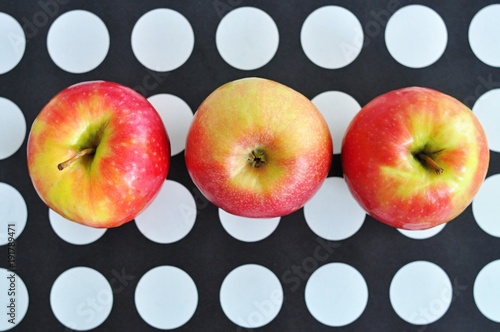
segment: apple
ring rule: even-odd
[[[299,209],[316,193],[328,174],[332,158],[332,141],[328,126],[322,115],[309,99],[298,92],[280,83],[262,78],[248,77],[224,84],[211,93],[202,103],[196,111],[188,133],[185,152],[185,160],[188,171],[194,183],[210,202],[229,213],[240,216],[252,218],[271,218],[287,215]]]
[[[162,121],[154,107],[142,96],[132,89],[116,83],[103,81],[90,81],[76,84],[66,88],[53,97],[37,116],[32,125],[27,144],[27,158],[29,174],[36,191],[46,205],[67,219],[85,225],[98,228],[107,228],[116,227],[132,220],[147,207],[158,193],[166,178],[170,161],[170,148],[169,139]]]
[[[363,107],[350,123],[343,138],[341,154],[344,177],[350,191],[354,197],[370,216],[386,224],[400,229],[417,230],[427,229],[450,221],[463,212],[471,202],[485,178],[489,162],[489,152],[485,133],[480,123],[471,110],[453,97],[432,89],[420,87],[409,87],[392,91],[379,96]]]

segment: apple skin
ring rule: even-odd
[[[67,219],[89,226],[99,228],[107,228],[116,227],[132,220],[147,207],[158,193],[166,178],[170,162],[170,146],[169,139],[162,121],[154,107],[142,96],[132,89],[116,83],[103,81],[90,81],[76,84],[66,88],[53,97],[37,116],[32,125],[27,144],[27,157],[29,174],[35,189],[46,205]],[[95,153],[83,156],[62,170],[58,170],[58,164],[73,157],[85,148],[95,148]]]
[[[203,102],[195,113],[187,138],[185,153],[186,166],[194,183],[209,201],[231,214],[252,218],[271,218],[287,215],[301,208],[319,189],[328,174],[331,165],[333,145],[329,129],[323,117],[311,101],[298,92],[280,83],[262,78],[248,77],[224,84],[209,95]],[[262,156],[266,160],[262,165],[258,160]],[[257,159],[252,156],[252,152],[257,155]]]
[[[485,178],[489,163],[489,152],[486,138],[483,128],[471,110],[454,98],[435,90],[419,87],[409,87],[392,91],[377,97],[360,110],[349,125],[343,140],[341,154],[344,177],[350,191],[354,197],[370,216],[386,224],[400,229],[419,230],[427,229],[452,220],[464,211],[471,202]],[[425,153],[444,171],[440,174],[424,160],[423,155],[417,156],[419,152]]]

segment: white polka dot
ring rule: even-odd
[[[23,143],[26,135],[26,123],[24,115],[18,106],[14,103],[6,98],[0,97],[0,160],[5,159],[11,156],[16,152],[17,152]]]
[[[307,17],[302,26],[300,38],[303,50],[310,61],[319,66],[326,69],[336,69],[344,67],[350,64],[357,58],[361,51],[363,45],[364,35],[361,24],[355,15],[345,8],[338,6],[325,6],[315,10]]]
[[[489,149],[493,151],[500,152],[500,121],[498,121],[500,114],[500,109],[497,107],[500,103],[500,89],[492,89],[480,96],[474,104],[472,109],[483,127],[484,130],[487,137]]]
[[[409,238],[418,240],[427,239],[432,237],[436,235],[443,230],[443,229],[446,225],[446,223],[427,229],[423,230],[415,230],[397,229],[400,233]]]
[[[69,243],[76,245],[86,245],[96,241],[106,232],[106,228],[95,228],[79,224],[75,222],[69,220],[63,217],[54,211],[49,208],[49,220],[52,227],[54,231],[60,238]]]
[[[68,269],[57,278],[52,286],[50,294],[50,304],[55,317],[65,326],[71,329],[82,331],[93,329],[100,325],[106,320],[110,313],[113,305],[113,293],[110,284],[102,274],[92,268],[84,267],[76,267]]]
[[[0,289],[2,293],[1,299],[2,299],[1,305],[3,312],[0,319],[0,331],[6,331],[18,326],[25,316],[27,312],[29,304],[29,296],[27,288],[24,282],[16,273],[0,267]],[[15,307],[14,311],[11,315],[11,305],[13,299]],[[12,289],[15,294],[11,293],[8,289]],[[8,320],[13,319],[14,324]]]
[[[499,284],[500,276],[500,259],[489,263],[481,269],[474,282],[473,294],[476,305],[482,314],[489,319],[500,324],[500,282]]]
[[[348,325],[360,317],[366,307],[368,300],[368,288],[363,276],[356,269],[349,265],[342,263],[329,263],[317,269],[310,277],[307,282],[305,289],[305,300],[307,308],[313,317],[320,322],[328,326],[337,327]]]
[[[231,11],[225,15],[219,24],[216,33],[216,46],[222,58],[230,65],[241,70],[251,70],[259,68],[268,63],[273,57],[278,49],[279,41],[279,32],[275,23],[271,17],[265,12],[257,8],[251,7],[241,7]]]
[[[5,245],[10,242],[8,238],[12,237],[17,239],[24,229],[27,222],[28,213],[26,204],[21,194],[13,187],[5,183],[0,182],[0,225],[1,229],[0,234],[0,245]]]
[[[249,218],[237,216],[229,213],[219,208],[219,218],[223,227],[226,231],[229,234],[236,239],[246,242],[254,242],[262,240],[272,234],[277,227],[280,221],[280,217],[272,218]]]
[[[498,221],[498,214],[499,208],[498,201],[498,197],[500,197],[500,174],[496,174],[486,178],[475,197],[472,203],[472,209],[475,220],[481,229],[489,235],[500,238],[500,224]]]
[[[408,5],[396,11],[390,18],[387,24],[385,32],[385,41],[389,52],[394,59],[403,65],[412,68],[421,68],[429,66],[438,60],[444,52],[447,44],[448,35],[446,25],[440,16],[431,8],[421,5]]]
[[[419,325],[426,325],[434,322],[441,318],[446,312],[451,304],[453,292],[451,282],[449,278],[442,268],[433,263],[425,261],[414,261],[404,266],[395,274],[390,285],[390,301],[393,308],[399,317],[412,324]]]
[[[20,24],[12,17],[6,13],[0,12],[0,75],[8,72],[18,65],[24,55],[26,44],[26,40],[24,32]]]
[[[476,13],[470,24],[468,34],[469,42],[473,52],[479,60],[490,66],[496,67],[500,67],[500,34],[498,33],[500,30],[500,22],[498,18],[500,17],[500,4],[493,4],[485,7]]]
[[[185,272],[177,267],[169,266],[159,266],[149,270],[139,281],[135,293],[135,304],[138,312],[142,319],[150,325],[158,329],[174,329],[183,325],[189,321],[195,312],[198,302],[198,294],[196,286],[191,277]]]
[[[94,69],[102,63],[108,53],[110,42],[109,34],[105,24],[99,17],[92,13],[84,10],[74,10],[65,13],[58,17],[51,26],[48,32],[47,41],[47,46],[50,57],[58,67],[68,72],[77,74],[89,72]]]
[[[343,240],[348,238],[355,234],[363,225],[366,214],[365,212],[354,199],[349,191],[344,179],[339,177],[327,177],[318,191],[304,206],[304,214],[306,222],[312,231],[317,235],[325,239],[333,241]]]
[[[359,104],[352,96],[340,91],[327,91],[315,96],[312,100],[313,104],[317,107],[324,117],[329,127],[334,144],[334,148],[333,152],[337,154],[341,153],[342,140],[347,128],[351,121],[361,108]]]
[[[281,308],[283,301],[283,290],[279,280],[273,272],[262,266],[254,264],[248,264],[237,267],[227,275],[222,284],[220,291],[220,302],[225,315],[234,323],[244,328],[259,328],[271,322],[278,314]]]
[[[141,16],[134,26],[131,37],[131,44],[133,52],[140,63],[149,69],[160,72],[171,71],[183,65],[189,58],[194,48],[194,32],[189,22],[183,15],[176,11],[164,8],[158,8],[150,11]]]
[[[148,101],[153,105],[160,115],[169,136],[171,147],[171,155],[173,156],[178,154],[184,150],[188,131],[193,118],[193,112],[186,102],[180,98],[176,96],[168,94],[158,94],[148,98]]]
[[[139,215],[135,219],[135,223],[142,234],[150,240],[158,243],[165,244],[177,242],[186,236],[191,230],[194,225],[197,214],[197,210],[195,201],[191,193],[181,184],[175,181],[170,180],[166,180],[161,189],[158,195],[148,207]]]

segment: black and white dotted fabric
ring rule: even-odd
[[[500,331],[500,24],[500,4],[489,1],[410,1],[404,0],[348,1],[149,1],[145,2],[42,0],[37,2],[8,0],[0,3],[0,252],[0,330],[39,331],[149,331],[178,329],[188,331],[332,331],[335,327],[347,331]],[[348,124],[361,107],[381,93],[411,85],[427,86],[451,95],[468,105],[482,122],[490,145],[491,159],[488,175],[472,205],[452,223],[425,231],[395,230],[369,217],[350,196],[340,169],[341,141]],[[91,229],[68,221],[43,205],[32,186],[26,168],[26,143],[30,125],[43,106],[59,91],[75,82],[108,79],[131,87],[148,98],[160,114],[171,139],[172,166],[160,193],[150,207],[130,223],[115,229]],[[334,142],[332,170],[318,193],[300,210],[288,216],[265,220],[248,220],[219,210],[205,199],[190,180],[183,159],[186,135],[197,107],[209,93],[227,81],[249,76],[260,76],[281,82],[308,96],[326,117]],[[8,255],[9,242],[16,244],[15,269]],[[15,301],[14,312],[8,305]]]

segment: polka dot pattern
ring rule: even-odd
[[[182,152],[185,148],[185,143],[188,131],[193,117],[193,113],[190,107],[180,98],[174,95],[168,94],[158,94],[148,98],[148,100],[155,108],[160,115],[169,136],[171,147],[171,156],[176,155]]]
[[[459,330],[466,324],[484,332],[500,326],[500,260],[494,260],[499,235],[497,199],[500,194],[499,78],[497,70],[500,66],[499,4],[488,5],[443,3],[404,5],[396,0],[381,4],[354,1],[337,5],[262,3],[247,6],[238,1],[217,0],[193,5],[186,2],[160,4],[156,9],[139,2],[126,4],[112,0],[103,5],[92,1],[83,9],[70,2],[49,0],[22,4],[16,9],[0,7],[0,245],[4,259],[0,272],[0,299],[4,312],[0,320],[0,330],[37,330],[42,320],[47,330],[138,330],[203,330],[208,326],[220,330],[264,329],[289,331],[291,321],[297,330],[318,330],[326,328],[372,330],[374,314],[382,325],[409,331],[432,327],[436,330]],[[491,155],[489,174],[471,206],[456,222],[424,231],[395,230],[375,221],[360,208],[349,193],[340,168],[342,138],[349,123],[365,103],[381,92],[403,86],[435,84],[470,105],[486,131]],[[28,181],[24,148],[30,123],[44,102],[52,98],[55,88],[85,80],[110,79],[130,86],[145,95],[160,114],[171,141],[171,170],[158,196],[133,222],[116,229],[93,229],[70,222],[44,206]],[[265,219],[241,218],[214,207],[192,183],[183,162],[185,139],[197,105],[220,83],[254,74],[284,82],[311,98],[326,120],[334,141],[334,161],[329,177],[302,210],[281,218]],[[9,321],[8,303],[15,302],[15,323]],[[473,249],[465,261],[455,245]],[[460,13],[451,22],[449,13]],[[464,52],[454,54],[458,44]]]
[[[449,278],[442,268],[433,263],[425,261],[415,261],[403,266],[394,276],[391,282],[390,289],[390,299],[392,307],[399,317],[412,324],[417,325],[428,325],[440,319],[446,312],[451,304],[453,293],[451,282]]]
[[[497,122],[499,111],[497,106],[500,101],[500,89],[492,89],[480,96],[474,104],[472,110],[478,118],[485,131],[487,137],[489,149],[496,152],[500,152],[500,124],[498,120]]]
[[[261,67],[267,64],[273,57],[277,50],[279,42],[279,33],[276,25],[271,17],[265,12],[257,8],[251,7],[241,7],[230,12],[222,19],[217,28],[216,35],[216,42],[217,48],[222,58],[229,64],[237,69],[246,70],[253,70]]]
[[[108,52],[110,44],[110,37],[105,23],[96,15],[90,12],[82,10],[75,10],[66,13],[58,17],[50,27],[47,38],[47,48],[50,56],[56,65],[67,72],[79,74],[88,72],[94,69],[102,63]]]
[[[163,72],[175,70],[186,62],[192,53],[194,45],[194,34],[191,26],[188,20],[179,12],[165,8],[158,8],[145,13],[135,24],[132,32],[131,41],[132,49],[138,61],[146,67],[154,71]]]
[[[500,314],[498,310],[500,303],[500,286],[497,281],[500,277],[500,260],[495,260],[484,266],[478,274],[475,280],[473,290],[474,299],[479,310],[485,317],[495,322],[500,323]]]
[[[440,15],[430,8],[422,5],[408,5],[394,13],[389,20],[385,32],[385,37],[386,45],[392,57],[402,65],[412,68],[421,68],[429,66],[438,60],[445,50],[448,38],[446,26]]]
[[[135,221],[138,228],[142,234],[152,241],[164,244],[177,242],[186,236],[190,231],[194,225],[197,213],[195,201],[190,192],[181,184],[175,181],[167,180],[162,187],[158,195],[153,201],[149,207],[138,216],[136,217]]]
[[[264,239],[273,233],[279,224],[281,218],[278,217],[274,218],[265,218],[259,219],[242,217],[231,214],[219,208],[219,218],[224,229],[234,238],[244,242],[256,242]]]
[[[91,268],[82,266],[78,266],[65,271],[54,281],[50,293],[50,306],[56,318],[65,326],[71,329],[82,331],[94,329],[102,324],[106,319],[110,313],[113,305],[113,293],[110,285],[104,276],[97,271]]]
[[[305,290],[305,299],[308,309],[315,319],[328,326],[339,327],[348,325],[355,321],[363,312],[367,304],[368,298],[368,290],[367,285],[362,275],[355,268],[343,263],[330,263],[317,269],[308,280]]]
[[[3,112],[0,112],[0,159],[6,159],[18,151],[24,141],[26,133],[26,123],[23,112],[21,110],[16,104],[6,98],[0,97],[0,108]]]
[[[301,31],[300,38],[303,50],[308,58],[315,64],[326,69],[338,69],[347,66],[356,59],[361,51],[363,44],[363,32],[361,24],[355,15],[345,8],[338,6],[326,6],[317,9],[310,14],[304,22]]]
[[[255,264],[247,264],[238,267],[230,272],[225,278],[220,289],[220,301],[222,309],[227,317],[233,322],[239,326],[245,328],[258,328],[266,325],[274,319],[278,314],[281,308],[283,301],[283,290],[279,280],[273,272],[262,266]]]
[[[160,266],[152,269],[142,276],[137,285],[135,293],[135,305],[140,316],[150,325],[158,329],[166,330],[175,329],[184,325],[192,316],[196,310],[198,299],[198,295],[196,286],[194,282],[188,274],[179,268],[171,266]]]
[[[52,227],[54,231],[60,238],[69,243],[76,245],[86,245],[96,241],[106,232],[106,229],[100,228],[102,229],[94,228],[78,224],[67,219],[63,217],[56,212],[49,208],[49,220]]]
[[[352,96],[340,91],[327,91],[321,93],[313,98],[312,99],[313,104],[317,107],[322,114],[328,124],[334,145],[334,154],[341,154],[341,144],[343,137],[350,122],[361,108],[359,104]]]
[[[477,58],[486,64],[493,67],[500,67],[500,36],[495,33],[489,33],[492,31],[498,31],[500,28],[500,23],[497,18],[500,14],[500,4],[493,4],[483,8],[476,13],[470,24],[468,34],[470,45]]]
[[[24,54],[26,46],[26,40],[24,32],[21,25],[11,16],[0,11],[0,75],[8,72],[15,68],[21,60]]]
[[[12,241],[9,238],[17,239],[21,234],[26,226],[28,216],[28,212],[25,200],[24,199],[17,189],[8,184],[0,182],[0,224],[5,231],[0,233],[0,245],[5,245]]]
[[[500,227],[498,220],[495,216],[498,209],[498,203],[497,199],[500,194],[500,174],[496,174],[486,179],[475,198],[472,204],[472,208],[475,220],[480,228],[489,235],[500,238]]]
[[[337,241],[346,239],[354,235],[362,226],[366,215],[363,209],[359,206],[351,195],[344,180],[338,177],[331,177],[326,179],[322,186],[312,199],[304,205],[304,214],[306,222],[312,231],[326,240]]]

